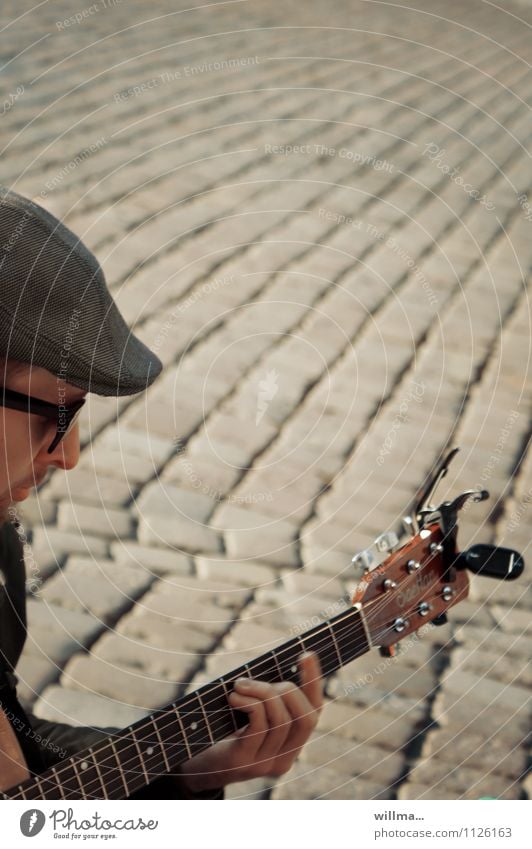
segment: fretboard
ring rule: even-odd
[[[161,776],[175,771],[180,764],[231,734],[249,721],[244,713],[232,709],[226,700],[237,678],[250,677],[273,683],[283,681],[299,682],[298,658],[304,650],[318,653],[323,674],[327,676],[368,651],[371,647],[362,611],[357,607],[353,607],[207,685],[141,720],[92,748],[86,749],[76,755],[0,795],[5,799],[124,799]]]

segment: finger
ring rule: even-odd
[[[245,758],[254,759],[266,735],[268,728],[265,710],[263,703],[258,699],[247,696],[234,690],[228,695],[228,700],[232,708],[243,712],[247,714],[249,718],[248,726],[240,730],[237,740],[240,752]]]
[[[265,762],[269,759],[275,758],[283,745],[290,731],[291,717],[281,697],[281,685],[273,685],[266,682],[249,679],[235,681],[235,687],[238,691],[243,689],[253,697],[261,700],[264,707],[267,726],[267,733],[256,756],[259,761]]]
[[[301,689],[310,703],[315,709],[320,710],[323,705],[323,682],[320,664],[318,656],[315,652],[307,652],[300,656],[299,663]]]
[[[288,770],[317,725],[319,715],[319,711],[308,699],[302,689],[286,682],[283,686],[284,690],[282,697],[283,702],[291,717],[290,732],[285,740],[282,748],[278,753],[276,761],[276,772],[282,774]]]

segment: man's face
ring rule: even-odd
[[[37,415],[0,407],[0,524],[8,519],[10,506],[27,498],[32,488],[42,482],[50,466],[69,470],[75,467],[79,458],[79,427],[76,422],[50,455],[47,450],[57,430],[54,422]],[[67,383],[61,382],[54,375],[42,368],[29,366],[24,371],[10,376],[5,381],[5,387],[56,405],[63,404],[67,407],[86,396],[85,391]]]

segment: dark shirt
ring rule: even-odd
[[[7,672],[11,681],[16,682],[15,670],[24,646],[27,632],[26,607],[26,574],[22,542],[14,525],[9,521],[0,526],[0,664]],[[36,734],[35,738],[44,769],[54,765],[66,756],[70,757],[82,750],[106,740],[109,735],[119,733],[120,729],[116,728],[97,729],[89,727],[76,727],[65,724],[46,721],[27,712],[28,720]],[[223,799],[223,789],[195,796],[185,792],[178,778],[168,775],[158,779],[145,789],[133,794],[128,798],[178,799],[183,798],[194,798]]]

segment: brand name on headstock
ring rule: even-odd
[[[438,573],[433,570],[428,572],[420,572],[416,577],[415,583],[400,591],[396,597],[396,602],[399,607],[402,608],[409,604],[420,595],[420,592],[433,588],[438,582],[440,577]]]

